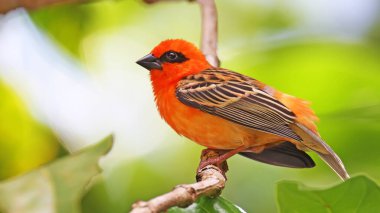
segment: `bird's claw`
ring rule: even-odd
[[[197,173],[199,173],[205,168],[210,165],[213,165],[217,167],[222,172],[223,176],[227,179],[225,174],[228,170],[228,166],[226,160],[220,157],[220,156],[227,152],[223,150],[205,149],[203,151],[202,149],[201,160],[197,169]]]

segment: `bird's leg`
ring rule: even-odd
[[[227,150],[207,149],[203,150],[201,156],[201,161],[199,165],[197,170],[198,172],[208,165],[215,165],[225,173],[228,169],[227,165],[226,160],[236,154],[244,150],[246,150],[246,146],[242,146],[235,149],[226,151]]]

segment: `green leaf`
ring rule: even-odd
[[[1,96],[0,106],[0,181],[24,173],[52,160],[61,155],[66,154],[62,146],[60,146],[58,138],[54,135],[51,129],[37,121],[32,115],[28,109],[28,107],[14,89],[13,89],[2,79],[0,79],[0,98]],[[1,72],[6,70],[1,70]]]
[[[174,207],[168,210],[168,213],[221,213],[225,212],[232,213],[244,213],[245,211],[236,205],[225,199],[221,197],[212,198],[204,196],[200,198],[199,198],[196,203],[193,204],[186,208],[182,208]]]
[[[38,213],[42,212],[57,213],[80,213],[80,201],[90,181],[95,175],[100,173],[100,169],[98,165],[99,158],[108,152],[112,146],[113,140],[112,136],[108,136],[96,145],[87,148],[77,153],[60,159],[38,169],[26,174],[0,183],[0,212],[14,213],[18,212],[27,213]]]
[[[338,185],[328,189],[322,190],[309,188],[297,182],[285,181],[280,182],[277,187],[278,195],[278,203],[280,212],[284,213],[293,212],[307,212],[311,213],[332,212],[353,212],[357,213],[376,212],[380,212],[380,187],[370,179],[364,176],[356,176]]]

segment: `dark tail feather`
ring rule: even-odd
[[[333,169],[339,176],[342,180],[345,180],[349,178],[349,175],[346,170],[341,160],[335,152],[317,135],[304,126],[298,123],[296,123],[290,127],[304,140],[303,143],[304,145],[314,151]]]
[[[238,154],[248,158],[265,163],[273,165],[286,167],[297,168],[310,168],[315,166],[315,164],[308,154],[298,149],[297,149],[295,145],[289,142],[284,142],[279,144],[272,147],[268,147],[259,153],[247,152],[242,152]]]

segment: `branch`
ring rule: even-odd
[[[217,24],[218,26],[217,15],[217,11],[216,6],[214,0],[197,0],[201,8],[202,18],[202,32],[201,47],[202,51],[206,57],[206,58],[212,66],[219,67],[220,63],[219,59],[217,55],[217,37],[218,31]]]
[[[186,207],[190,205],[196,201],[199,197],[203,196],[207,196],[214,197],[219,196],[221,192],[225,185],[226,179],[227,181],[225,174],[228,170],[228,166],[226,161],[225,161],[218,165],[207,165],[201,168],[197,168],[197,183],[180,185],[176,186],[172,191],[152,199],[146,202],[142,201],[139,201],[133,204],[131,213],[152,213],[161,212],[165,211],[171,207],[175,206],[182,207]],[[226,152],[221,150],[206,149],[202,151],[201,158],[200,166],[205,162],[211,158],[217,157]]]
[[[225,185],[226,180],[222,172],[219,168],[212,165],[210,165],[203,168],[197,175],[199,182],[191,184],[177,185],[172,191],[152,199],[146,202],[142,201],[137,202],[133,204],[131,213],[151,213],[162,212],[173,206],[186,207],[190,205],[195,202],[198,198],[205,195],[206,196],[216,197],[220,194]]]
[[[13,9],[15,9],[19,7],[23,7],[29,10],[37,9],[45,6],[59,4],[78,3],[83,3],[91,0],[1,0],[0,7],[0,13],[5,13]]]

